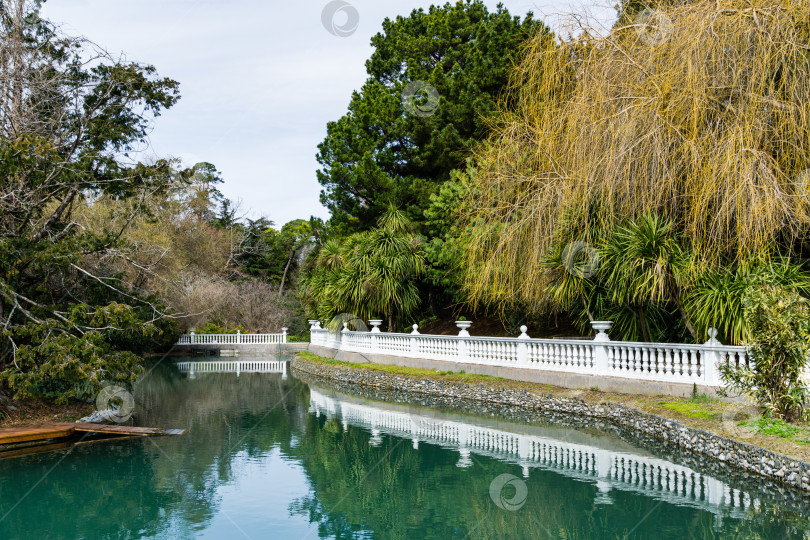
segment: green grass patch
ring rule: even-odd
[[[716,411],[712,411],[705,408],[701,402],[696,402],[690,399],[689,401],[661,401],[657,403],[664,408],[681,414],[689,417],[710,420],[717,418],[720,414]]]
[[[382,364],[366,363],[353,363],[336,360],[319,356],[309,352],[299,352],[298,356],[306,360],[331,365],[339,365],[352,368],[358,368],[367,369],[405,376],[439,378],[447,380],[480,381],[501,381],[505,379],[487,375],[471,374],[462,371],[440,371],[422,368],[416,368]]]
[[[691,403],[703,404],[707,404],[720,403],[719,398],[711,396],[704,394],[694,394],[687,400]]]
[[[765,417],[761,417],[739,423],[738,425],[751,428],[755,433],[774,436],[802,445],[806,446],[810,445],[810,426],[790,424],[778,419]]]
[[[799,435],[803,431],[800,427],[786,423],[782,420],[763,417],[742,423],[753,428],[756,432],[768,435],[774,435],[783,438],[789,439]]]

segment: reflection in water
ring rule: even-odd
[[[244,373],[278,373],[282,374],[282,380],[287,378],[289,362],[284,359],[270,359],[259,357],[246,359],[238,360],[218,360],[184,361],[175,363],[177,368],[181,373],[186,374],[193,379],[197,374],[206,373],[234,373],[238,376]]]
[[[173,366],[160,366],[135,389],[137,424],[189,429],[185,437],[125,440],[77,447],[67,451],[0,461],[0,539],[9,538],[404,538],[727,538],[801,538],[808,527],[807,499],[760,480],[743,477],[720,465],[702,465],[665,454],[650,444],[639,445],[600,427],[547,418],[528,423],[490,408],[473,415],[422,408],[410,397],[365,394],[308,379],[309,386],[281,373],[250,373],[242,367],[235,373],[211,373],[201,369],[183,374]],[[494,480],[506,474],[520,478],[526,485],[525,504],[497,506],[489,494]],[[455,404],[469,411],[472,404]]]
[[[528,434],[525,426],[503,422],[457,421],[450,414],[424,416],[402,407],[371,401],[361,402],[346,395],[311,386],[310,397],[313,411],[318,415],[322,413],[329,418],[339,418],[346,430],[349,424],[367,429],[372,433],[370,444],[379,444],[382,433],[411,440],[416,450],[421,441],[459,452],[458,466],[464,468],[472,466],[471,453],[520,465],[523,477],[529,478],[530,468],[550,470],[574,479],[592,483],[598,488],[597,503],[611,503],[607,494],[613,489],[636,492],[669,503],[703,509],[718,516],[727,515],[743,518],[748,507],[759,508],[760,502],[754,494],[736,489],[718,479],[643,453],[606,437],[579,437],[584,442],[571,442],[559,439],[559,431],[552,428],[535,428]]]

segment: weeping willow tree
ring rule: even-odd
[[[493,301],[505,306],[517,303],[535,308],[564,307],[573,297],[585,295],[588,276],[562,276],[564,247],[574,242],[599,247],[605,236],[640,218],[659,217],[677,238],[679,260],[643,259],[647,271],[627,273],[642,280],[640,290],[649,289],[647,300],[675,300],[675,308],[694,337],[699,336],[690,323],[704,310],[691,288],[723,278],[728,271],[735,280],[743,267],[764,266],[801,254],[810,221],[810,27],[807,2],[713,0],[643,11],[620,21],[608,36],[597,37],[587,32],[570,42],[555,42],[543,35],[530,42],[513,78],[510,101],[517,106],[503,113],[491,140],[476,155],[477,170],[462,221],[473,230],[467,251],[466,282],[472,301]],[[735,341],[744,338],[745,330],[731,328]],[[666,253],[675,242],[667,239],[660,251]],[[644,280],[658,280],[661,286],[647,287]],[[582,305],[592,307],[591,299],[585,298]],[[636,284],[613,282],[619,287]]]

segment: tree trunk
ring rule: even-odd
[[[638,305],[638,315],[639,317],[643,340],[646,342],[651,342],[646,320],[644,309],[643,305]]]
[[[294,248],[291,252],[284,270],[279,290],[279,296],[281,296],[283,292],[284,287],[289,268],[296,252]]]
[[[581,299],[583,303],[583,305],[585,309],[590,322],[596,321],[589,309],[587,301],[585,296],[583,291],[583,293],[581,293]]]
[[[393,307],[390,303],[388,306],[387,312],[388,322],[388,328],[389,332],[395,332],[396,330],[394,319],[394,311]]]
[[[689,320],[685,311],[680,301],[679,294],[674,291],[670,293],[670,297],[677,309],[687,329],[695,340],[698,343],[698,335],[696,331]]]

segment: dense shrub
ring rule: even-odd
[[[803,377],[808,364],[808,353],[810,349],[810,303],[795,292],[771,284],[764,278],[758,280],[748,288],[743,299],[746,320],[751,330],[752,336],[749,346],[750,367],[721,366],[721,370],[728,385],[732,388],[752,396],[772,415],[790,421],[798,420],[804,413],[807,396],[806,382]]]

